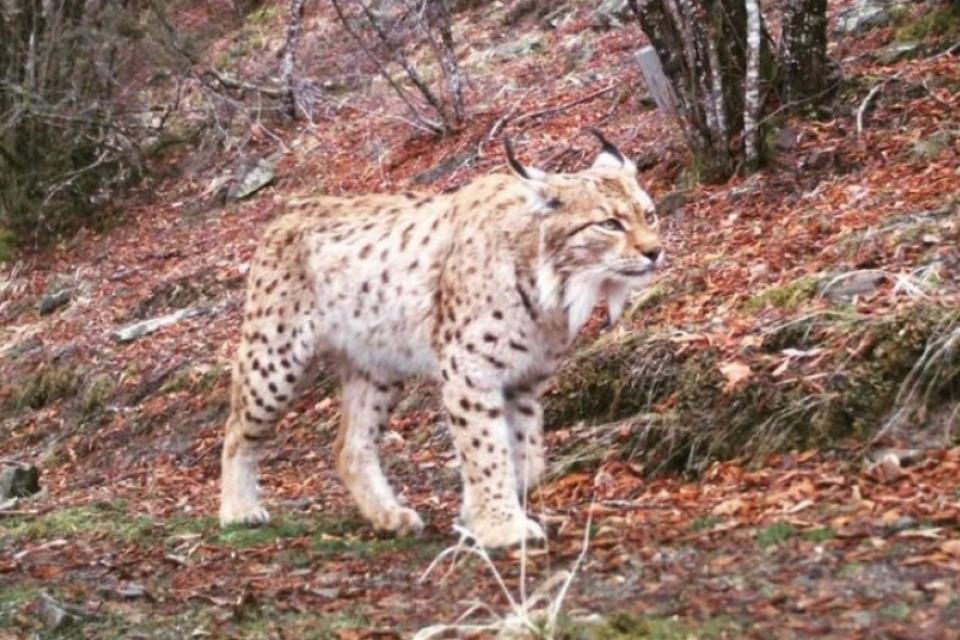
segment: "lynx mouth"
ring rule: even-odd
[[[617,273],[629,277],[638,277],[647,275],[651,273],[655,270],[655,266],[653,264],[644,267],[625,269],[616,269]]]

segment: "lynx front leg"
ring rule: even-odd
[[[539,485],[545,466],[545,448],[543,434],[543,410],[538,398],[533,392],[511,390],[507,392],[506,414],[511,433],[510,448],[517,479],[518,492],[522,496]]]
[[[518,500],[516,476],[509,443],[509,426],[506,419],[503,395],[499,390],[479,390],[465,378],[449,377],[443,388],[443,402],[450,415],[451,429],[455,445],[461,456],[464,487],[464,522],[484,547],[500,547],[513,545],[530,538],[543,538],[544,534],[540,526],[525,515]]]
[[[339,434],[334,447],[340,476],[356,502],[361,512],[377,529],[405,533],[419,533],[423,527],[423,522],[415,511],[400,504],[382,470],[379,459],[378,444],[380,433],[386,426],[391,408],[399,389],[390,383],[374,381],[359,372],[350,372],[344,376],[342,418]]]

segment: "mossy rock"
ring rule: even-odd
[[[74,367],[63,365],[45,365],[40,366],[34,373],[21,380],[14,380],[12,386],[12,404],[14,409],[32,409],[37,410],[55,402],[76,395],[82,383],[82,376]]]
[[[736,457],[759,457],[775,451],[814,447],[830,448],[846,438],[867,439],[884,426],[895,409],[907,414],[960,401],[960,360],[953,345],[960,334],[960,311],[929,304],[919,304],[893,315],[875,319],[834,312],[803,316],[768,334],[755,360],[751,377],[737,388],[729,389],[720,370],[720,353],[712,349],[684,349],[662,337],[637,332],[607,337],[581,352],[557,376],[553,392],[545,400],[546,427],[571,427],[581,422],[598,426],[559,452],[558,465],[567,468],[593,462],[613,453],[641,460],[648,470],[672,469],[699,473],[715,460]],[[818,387],[804,383],[814,371],[787,379],[774,375],[766,353],[776,355],[779,364],[782,349],[812,349],[820,346],[833,355],[819,362]],[[838,344],[843,343],[861,346],[854,355]],[[628,429],[608,427],[609,423],[627,424]]]
[[[818,277],[813,276],[805,276],[784,284],[768,287],[747,301],[744,308],[748,311],[758,311],[771,307],[789,311],[794,310],[807,301],[813,298],[817,292]]]
[[[566,425],[580,421],[611,421],[644,411],[673,392],[679,380],[679,364],[674,345],[665,340],[655,340],[640,332],[602,338],[579,353],[560,371],[544,404],[545,422],[548,426]]]

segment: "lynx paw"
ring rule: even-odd
[[[375,520],[375,527],[380,530],[394,532],[403,535],[411,534],[418,535],[423,531],[424,524],[419,515],[412,509],[404,507],[400,507],[383,513]]]
[[[484,520],[474,521],[471,531],[482,546],[488,548],[508,547],[519,544],[525,540],[545,540],[545,533],[539,524],[521,513],[499,519],[492,518]]]
[[[258,503],[254,502],[249,503],[225,504],[221,506],[219,515],[221,527],[226,527],[232,525],[239,525],[253,527],[264,525],[270,523],[270,516],[266,509]]]

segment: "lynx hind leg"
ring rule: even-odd
[[[296,261],[290,264],[262,259],[255,262],[252,271],[242,338],[234,367],[230,415],[227,422],[222,461],[220,519],[222,526],[233,524],[259,525],[269,521],[269,515],[260,502],[257,486],[257,461],[276,424],[295,398],[295,393],[311,361],[314,351],[312,323],[309,316],[314,304],[305,300],[308,294],[303,284],[306,279],[298,270]]]
[[[381,468],[378,449],[379,434],[386,428],[392,406],[400,390],[399,383],[372,380],[368,375],[352,370],[343,376],[343,396],[341,426],[334,448],[339,475],[365,518],[378,530],[402,533],[420,533],[424,523],[415,511],[400,504]]]

